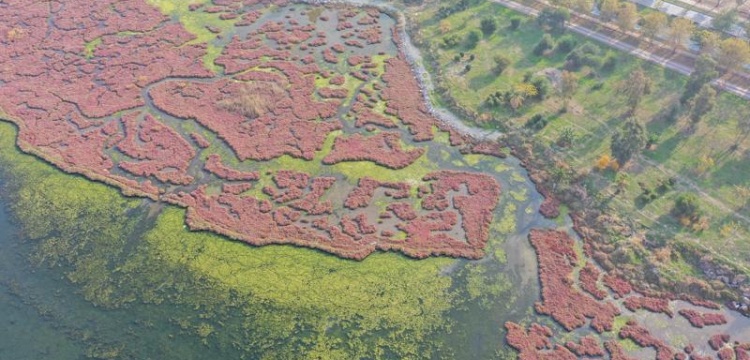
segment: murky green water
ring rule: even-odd
[[[29,274],[24,266],[25,258],[22,254],[22,245],[16,232],[17,228],[12,225],[4,208],[0,208],[0,276],[0,359],[41,359],[77,359],[83,357],[83,350],[65,334],[65,331],[41,316],[33,305],[26,303],[22,297],[23,287],[34,281],[34,274]]]
[[[225,359],[346,358],[352,354],[375,354],[363,349],[382,347],[380,354],[362,358],[432,358],[485,359],[505,351],[503,322],[524,318],[539,294],[534,257],[525,235],[531,226],[550,225],[536,214],[541,199],[514,160],[482,160],[472,166],[493,168],[505,191],[485,260],[473,261],[444,259],[412,260],[397,254],[375,254],[363,262],[343,260],[313,250],[282,246],[256,248],[207,233],[191,233],[184,228],[182,211],[138,199],[123,200],[116,190],[75,176],[66,175],[32,157],[20,154],[8,139],[15,133],[8,124],[0,124],[0,168],[6,181],[0,202],[0,307],[1,313],[0,359]],[[216,278],[211,270],[224,264],[244,272],[239,279]],[[435,347],[431,354],[419,355],[423,346]],[[342,285],[350,291],[336,292]]]
[[[12,223],[7,211],[8,204],[0,200],[0,296],[0,359],[30,360],[102,359],[173,359],[239,358],[239,354],[234,354],[202,345],[191,334],[187,334],[171,321],[175,313],[191,310],[174,305],[164,306],[136,304],[125,309],[116,310],[100,308],[82,298],[79,287],[72,284],[64,275],[68,269],[61,267],[50,268],[31,265],[29,256],[36,251],[33,244],[19,233],[19,227]]]
[[[441,169],[476,170],[494,175],[503,188],[502,202],[497,208],[485,259],[474,261],[440,258],[413,260],[398,254],[374,254],[360,263],[312,250],[285,246],[250,247],[213,234],[189,232],[184,225],[184,211],[139,199],[124,200],[115,189],[61,172],[33,157],[21,154],[12,143],[16,133],[9,124],[0,123],[0,182],[6,181],[0,202],[0,258],[0,359],[327,359],[380,358],[489,359],[510,351],[504,345],[504,321],[524,319],[539,295],[535,256],[526,238],[529,228],[553,226],[553,222],[542,220],[537,211],[542,199],[516,160],[473,155],[464,157],[448,145],[445,133],[429,147],[425,160]],[[162,114],[149,103],[148,108],[186,135],[199,125]],[[395,52],[394,44],[388,41],[375,51]],[[393,19],[383,16],[386,29],[393,25]]]

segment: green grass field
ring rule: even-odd
[[[519,130],[532,115],[541,114],[550,122],[543,129],[530,135],[547,144],[578,171],[590,171],[586,183],[589,194],[599,193],[613,213],[643,225],[643,232],[649,237],[665,239],[668,244],[674,239],[703,247],[715,256],[742,266],[750,259],[750,242],[744,240],[750,235],[750,207],[744,189],[750,188],[750,141],[738,137],[737,120],[750,116],[750,103],[729,93],[721,93],[714,109],[704,117],[693,131],[689,131],[689,121],[682,116],[669,120],[667,110],[677,103],[687,80],[684,76],[638,59],[572,33],[562,36],[575,38],[577,46],[589,42],[596,49],[599,58],[615,57],[618,61],[612,71],[584,67],[576,72],[579,77],[578,88],[563,113],[564,102],[555,88],[547,99],[528,101],[516,111],[506,106],[490,107],[484,103],[489,94],[511,90],[514,85],[522,82],[526,74],[537,74],[546,69],[563,69],[566,55],[554,51],[542,56],[533,55],[533,49],[545,34],[533,19],[489,2],[481,3],[441,19],[436,14],[438,6],[425,5],[414,15],[424,43],[437,62],[441,85],[449,89],[449,95],[461,106],[493,119],[475,125],[491,128],[503,126]],[[635,115],[646,127],[649,133],[660,135],[657,144],[621,170],[629,175],[629,184],[623,192],[614,197],[614,172],[596,172],[594,165],[600,156],[609,152],[611,134],[621,126],[628,111],[625,96],[619,92],[620,84],[638,67],[642,67],[651,81],[651,93],[645,96]],[[687,191],[699,193],[701,205],[708,219],[709,228],[698,232],[686,229],[669,214],[677,194]],[[470,31],[479,29],[481,19],[487,15],[497,20],[498,28],[492,36],[484,36],[474,49],[467,48],[465,41],[453,47],[444,46],[444,38],[454,36],[464,40]],[[651,186],[674,176],[680,180],[675,189],[646,204],[638,200],[641,191],[638,182]],[[573,129],[577,140],[568,149],[554,146],[564,129]],[[501,75],[495,75],[493,58],[499,54],[512,61]],[[669,268],[680,274],[691,274],[680,257],[674,254]],[[513,32],[509,27],[512,18],[522,18],[521,26]],[[462,61],[454,58],[464,52]],[[553,35],[556,42],[562,37]],[[472,66],[466,72],[466,63]]]

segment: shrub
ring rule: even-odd
[[[671,213],[685,225],[688,225],[698,221],[702,214],[697,196],[693,193],[681,193],[676,200]]]
[[[534,75],[532,71],[527,71],[524,73],[523,82],[530,82],[532,78]]]
[[[608,55],[610,56],[607,56],[603,63],[601,67],[601,70],[607,72],[611,72],[615,70],[617,63],[617,57],[612,55]]]
[[[533,52],[534,55],[539,56],[544,55],[545,52],[550,49],[554,47],[554,41],[550,35],[549,34],[545,34],[537,45],[534,47]]]
[[[601,50],[598,46],[589,42],[587,42],[583,44],[578,48],[583,54],[599,55]]]
[[[494,55],[493,60],[495,65],[493,69],[496,75],[500,75],[510,64],[510,60],[506,57],[503,55]]]
[[[597,69],[603,66],[602,59],[595,54],[587,51],[580,47],[567,54],[565,68],[572,71],[578,71],[581,67],[586,66]]]
[[[498,91],[497,92],[490,94],[486,100],[485,101],[486,105],[492,107],[497,107],[505,103],[506,101],[506,94]]]
[[[466,47],[469,49],[474,49],[478,44],[481,39],[480,33],[476,30],[472,30],[467,34],[466,41]]]
[[[592,55],[585,55],[585,56],[581,58],[581,65],[590,67],[594,69],[598,69],[602,67],[603,63],[603,61],[600,57]]]
[[[522,94],[525,98],[536,97],[538,94],[538,89],[532,84],[527,82],[524,82],[516,84],[513,87],[513,91],[517,93]]]
[[[487,37],[491,36],[496,30],[497,28],[497,23],[495,19],[493,18],[489,18],[489,17],[481,20],[480,24],[480,28],[484,36]]]
[[[537,95],[534,97],[539,100],[543,100],[547,98],[551,91],[552,87],[550,81],[545,77],[536,77],[531,80],[531,84],[535,86],[537,90]]]
[[[521,19],[516,17],[512,18],[511,17],[510,23],[510,27],[509,25],[510,30],[514,31],[518,29],[521,23]]]
[[[569,36],[565,36],[559,40],[556,46],[556,52],[560,53],[561,54],[566,54],[573,50],[575,47],[577,43],[575,39]]]
[[[576,135],[573,129],[569,127],[565,127],[567,128],[562,129],[557,141],[558,146],[565,147],[569,146],[575,141]]]
[[[449,35],[442,38],[442,47],[445,48],[451,48],[455,47],[460,43],[460,39],[458,35],[454,34],[450,35]]]
[[[533,116],[524,124],[525,129],[526,128],[534,131],[538,131],[544,128],[548,123],[547,119],[545,119],[542,114],[537,114]]]
[[[604,154],[599,157],[595,165],[597,170],[602,171],[609,169],[615,170],[619,169],[619,165],[616,159],[612,158],[609,154]]]
[[[660,134],[658,133],[650,133],[647,138],[646,147],[649,148],[657,144],[660,138]]]
[[[673,189],[676,183],[676,178],[672,177],[664,179],[663,179],[659,181],[656,189],[658,192],[663,194]]]

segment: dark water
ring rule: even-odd
[[[182,329],[173,319],[196,312],[192,308],[166,303],[160,305],[133,303],[124,308],[114,310],[99,308],[82,298],[80,286],[70,282],[63,267],[51,267],[33,265],[29,254],[34,254],[35,242],[24,238],[8,212],[9,206],[5,194],[0,194],[0,359],[181,359],[239,359],[242,355],[234,349],[203,343],[194,331]],[[509,236],[493,232],[494,241],[488,246],[488,253],[501,248],[509,260],[504,264],[490,256],[480,261],[457,260],[443,271],[443,275],[453,277],[456,285],[462,282],[460,270],[466,266],[480,266],[486,269],[485,276],[488,283],[497,282],[509,283],[513,290],[502,293],[503,299],[492,298],[490,307],[470,302],[448,314],[455,324],[453,334],[446,334],[447,342],[460,358],[483,359],[494,353],[502,343],[502,324],[508,320],[518,321],[526,316],[526,311],[538,297],[535,260],[525,235],[530,227],[540,223],[537,211],[541,199],[522,172],[510,161],[507,171],[498,177],[507,191],[526,188],[527,196],[519,201],[504,195],[503,207],[511,203],[515,205],[516,229]],[[139,241],[139,234],[124,234]],[[147,216],[145,210],[132,216]]]
[[[135,359],[239,359],[240,355],[229,350],[215,348],[202,344],[192,332],[182,330],[174,321],[175,315],[184,314],[196,310],[174,305],[133,304],[123,309],[105,309],[97,307],[84,299],[78,286],[70,282],[65,276],[65,269],[60,267],[52,268],[32,264],[29,255],[33,252],[35,244],[23,237],[9,215],[7,200],[0,193],[0,360]],[[0,190],[4,181],[0,177]]]
[[[85,351],[68,337],[64,331],[40,316],[35,307],[23,301],[20,293],[27,283],[37,281],[24,270],[25,257],[19,253],[20,242],[18,237],[17,230],[11,223],[4,206],[0,206],[0,359],[9,359],[28,360],[39,359],[80,359]]]

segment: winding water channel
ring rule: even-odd
[[[185,334],[170,319],[174,314],[193,310],[171,305],[138,305],[122,310],[107,310],[94,307],[81,297],[76,286],[69,283],[59,271],[31,266],[27,257],[33,248],[4,210],[11,207],[0,193],[0,306],[0,359],[63,359],[82,359],[93,353],[88,339],[96,338],[98,343],[118,345],[127,343],[139,359],[172,359],[238,358],[238,354],[226,349],[204,346],[193,336]],[[506,254],[506,262],[500,262],[491,255],[480,261],[455,260],[441,272],[443,276],[455,276],[460,269],[470,264],[478,264],[487,268],[487,277],[505,275],[512,284],[514,297],[510,299],[499,299],[489,308],[469,304],[468,309],[454,310],[449,314],[458,329],[466,332],[469,343],[446,342],[465,359],[483,359],[491,357],[503,342],[499,335],[503,323],[508,320],[518,321],[527,318],[534,302],[539,300],[539,285],[535,254],[526,237],[532,228],[570,227],[570,218],[561,219],[559,223],[545,219],[537,212],[543,199],[516,158],[509,157],[502,160],[492,159],[472,165],[492,172],[501,184],[504,196],[496,215],[498,222],[503,215],[515,218],[515,230],[506,235],[493,231],[487,253],[500,249]],[[478,139],[495,140],[504,135],[500,132],[471,127],[450,111],[434,105],[429,95],[434,89],[434,83],[423,65],[421,53],[412,43],[406,31],[405,18],[401,10],[382,1],[313,1],[312,4],[332,2],[360,6],[374,6],[398,17],[402,50],[413,67],[425,100],[434,116],[458,131]],[[750,338],[750,320],[725,310],[731,321],[725,328],[738,335],[737,339]],[[674,328],[663,328],[661,334],[695,342],[706,333],[695,329],[684,332],[684,323],[674,335]],[[671,323],[661,315],[643,314],[638,316],[644,322],[659,324]],[[432,148],[428,155],[432,161],[441,161],[443,154]],[[160,207],[145,200],[146,206],[160,212]],[[160,114],[169,121],[178,122],[164,114]],[[441,165],[451,166],[449,161],[442,160]],[[0,189],[4,179],[0,175]]]

